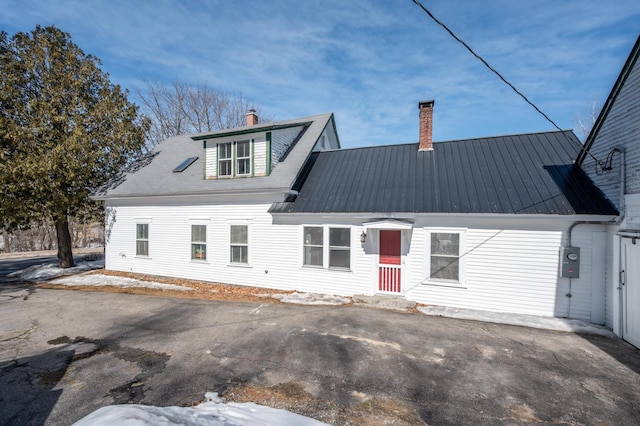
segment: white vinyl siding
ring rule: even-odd
[[[267,173],[267,144],[266,139],[256,139],[253,146],[254,154],[253,162],[254,172],[254,176],[265,176]]]
[[[361,244],[362,220],[345,217],[296,216],[274,217],[267,212],[272,203],[207,204],[202,202],[183,206],[168,204],[157,206],[107,206],[107,242],[105,264],[107,269],[277,289],[341,295],[375,294],[377,290],[378,270],[378,231],[371,229],[366,230],[366,241]],[[569,280],[559,276],[559,249],[567,243],[567,230],[574,219],[525,219],[500,217],[492,218],[416,217],[412,229],[403,231],[402,249],[403,297],[424,304],[537,315],[567,317],[590,321],[589,305],[593,300],[592,286],[603,278],[592,277],[592,268],[587,264],[596,256],[589,247],[598,239],[593,235],[605,228],[594,225],[576,227],[573,231],[573,243],[582,247],[581,278],[572,280],[573,298],[568,298]],[[460,238],[461,274],[459,283],[429,279],[431,242],[428,229],[443,232],[466,230]],[[330,268],[330,228],[349,229],[350,268]],[[189,255],[191,248],[190,218],[207,218],[207,262],[193,262]],[[322,228],[322,267],[305,266],[305,228]],[[247,225],[247,264],[231,262],[231,225]],[[141,217],[153,217],[153,223],[149,225],[151,258],[136,258],[136,225]],[[346,251],[346,245],[336,244],[333,249]],[[443,224],[442,228],[431,228],[434,222]]]
[[[626,179],[625,194],[640,194],[640,124],[640,82],[640,62],[637,62],[628,77],[623,88],[616,98],[615,102],[599,132],[590,152],[599,160],[604,161],[611,150],[617,147],[625,147]],[[620,203],[620,154],[616,152],[613,156],[612,171],[604,173],[596,173],[595,159],[587,155],[583,164],[583,168],[589,175],[596,185],[619,207]]]
[[[209,179],[217,177],[217,144],[210,141],[206,141],[205,144],[205,178]]]

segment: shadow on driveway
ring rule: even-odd
[[[15,359],[0,365],[0,425],[11,425],[44,424],[49,415],[56,404],[63,390],[55,388],[66,372],[75,355],[75,351],[68,348],[55,348],[34,356]]]
[[[604,352],[640,376],[640,350],[623,340],[618,338],[608,338],[601,336],[581,334],[579,336],[591,344]]]

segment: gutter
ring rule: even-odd
[[[190,192],[168,193],[159,194],[153,193],[145,193],[129,194],[105,196],[100,195],[96,196],[90,196],[89,198],[93,200],[100,201],[123,199],[150,198],[181,198],[202,196],[213,197],[235,195],[257,195],[273,193],[277,193],[286,194],[290,191],[290,187],[280,187],[276,188],[252,189],[236,189],[224,191],[204,191]]]

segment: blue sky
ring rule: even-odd
[[[4,0],[0,13],[0,28],[11,35],[20,31],[31,31],[37,25],[54,25],[71,34],[73,41],[85,51],[100,58],[112,81],[130,90],[135,102],[135,91],[144,87],[144,81],[206,81],[213,86],[241,94],[262,106],[265,113],[281,120],[334,111],[342,146],[349,147],[414,142],[418,139],[418,101],[435,99],[434,141],[550,130],[554,128],[470,54],[410,0],[218,0],[81,0]],[[577,114],[587,115],[592,96],[604,102],[640,31],[640,3],[636,0],[597,1],[581,0],[484,0],[422,0],[424,5],[534,102],[562,128],[574,128]]]

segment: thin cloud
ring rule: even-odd
[[[32,30],[36,24],[55,25],[68,32],[85,51],[101,58],[113,81],[133,91],[144,88],[143,80],[208,81],[211,85],[239,93],[264,106],[265,113],[283,119],[332,111],[336,114],[341,141],[344,147],[417,141],[417,101],[435,98],[434,140],[442,140],[552,129],[543,119],[410,1],[398,1],[276,0],[268,2],[244,1],[173,1],[169,0],[125,1],[6,1],[0,23],[9,33]],[[572,127],[575,115],[587,105],[594,91],[606,96],[637,36],[640,5],[635,1],[621,0],[612,5],[603,2],[563,1],[516,2],[504,0],[470,2],[462,0],[429,4],[433,12],[564,128]]]

